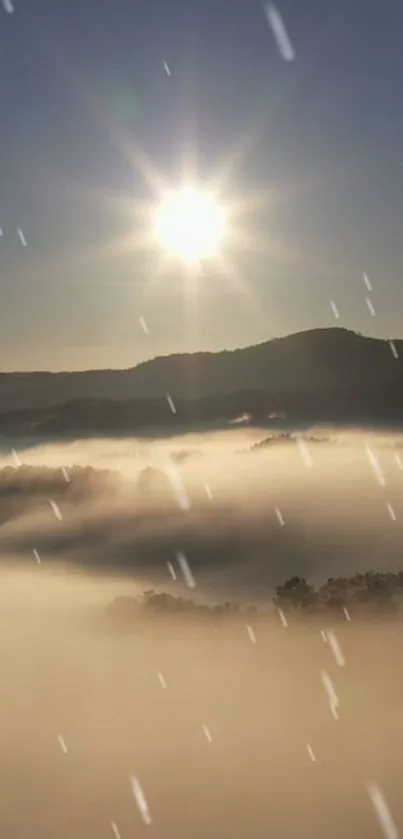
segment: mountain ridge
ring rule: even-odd
[[[194,352],[172,353],[152,357],[127,368],[106,368],[94,369],[90,368],[78,371],[50,371],[46,370],[18,371],[0,371],[0,379],[11,376],[20,378],[24,377],[37,376],[46,377],[94,375],[113,372],[118,373],[128,373],[140,368],[144,368],[155,362],[159,362],[169,359],[196,358],[215,357],[219,355],[236,355],[250,350],[257,349],[278,343],[286,342],[291,339],[312,336],[320,336],[326,333],[348,336],[353,339],[358,338],[370,342],[387,342],[392,340],[403,345],[403,339],[385,339],[373,336],[367,336],[355,330],[348,329],[344,327],[319,327],[290,333],[280,337],[271,338],[257,344],[250,344],[232,349],[224,349],[215,351],[209,350],[198,350]]]
[[[271,415],[280,414],[293,420],[324,421],[372,420],[376,421],[403,420],[403,341],[365,337],[355,332],[338,327],[305,331],[241,349],[210,353],[179,354],[151,359],[125,371],[89,371],[73,373],[0,373],[0,433],[41,433],[125,431],[152,426],[173,428],[200,423],[231,422],[245,414],[255,421],[266,421]]]
[[[336,327],[328,329],[308,330],[239,349],[214,352],[183,353],[153,358],[125,370],[93,370],[74,372],[35,372],[0,373],[0,413],[21,409],[50,408],[83,398],[119,400],[158,398],[167,394],[185,398],[223,395],[234,391],[294,388],[296,383],[313,384],[317,387],[346,384],[345,365],[349,365],[349,380],[354,373],[356,380],[362,382],[363,377],[370,383],[396,377],[397,367],[403,379],[403,366],[398,362],[403,355],[403,341],[393,341],[400,358],[394,358],[387,340],[362,336],[355,332]]]

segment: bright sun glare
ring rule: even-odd
[[[196,261],[213,256],[217,253],[225,232],[226,222],[224,210],[218,203],[213,195],[190,188],[185,188],[177,192],[171,194],[157,207],[155,221],[156,225],[155,229],[157,241],[162,248],[172,255],[187,261]]]

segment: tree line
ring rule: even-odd
[[[262,606],[241,604],[232,600],[212,605],[196,603],[193,599],[174,595],[166,592],[144,591],[139,597],[123,596],[116,598],[110,609],[111,613],[125,620],[143,615],[193,615],[200,618],[207,617],[219,618],[237,616],[246,619],[263,614],[272,606],[289,616],[304,616],[346,612],[348,616],[362,612],[377,614],[394,614],[399,610],[400,597],[403,592],[403,571],[397,573],[368,571],[348,577],[329,578],[322,586],[316,588],[301,577],[293,576],[277,587],[273,598]]]

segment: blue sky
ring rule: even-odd
[[[0,95],[2,118],[0,166],[0,267],[0,369],[9,370],[127,367],[158,354],[239,347],[303,329],[337,325],[384,337],[403,338],[403,10],[398,0],[363,3],[359,0],[281,0],[277,4],[297,54],[293,63],[282,60],[260,3],[243,0],[112,0],[68,0],[15,0],[15,12],[8,15],[0,3]],[[189,309],[189,288],[179,268],[159,277],[156,255],[110,245],[136,237],[137,218],[126,211],[131,202],[155,200],[155,194],[136,163],[135,150],[142,149],[168,182],[179,184],[184,160],[197,142],[200,177],[205,180],[223,170],[235,148],[244,149],[226,182],[227,199],[254,202],[259,192],[266,195],[241,222],[268,247],[228,250],[229,265],[239,280],[234,284],[214,264],[192,285],[193,301]],[[365,270],[373,286],[370,295],[361,278]],[[145,336],[138,317],[144,316],[150,332]],[[336,321],[329,300],[335,301],[341,317]],[[371,316],[365,298],[369,295],[377,315]],[[22,228],[28,246],[23,247],[16,230]],[[164,60],[171,66],[171,77],[164,72]]]

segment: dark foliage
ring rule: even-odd
[[[292,613],[299,615],[318,615],[322,613],[340,612],[345,607],[350,615],[362,612],[366,614],[395,614],[399,606],[399,597],[403,590],[403,571],[397,574],[387,573],[383,574],[370,571],[364,574],[357,574],[349,578],[330,578],[318,591],[304,579],[294,576],[278,587],[273,601],[275,606],[287,614]],[[267,609],[250,606],[244,606],[234,602],[221,603],[213,606],[195,603],[192,599],[177,597],[166,592],[158,593],[148,589],[139,598],[129,597],[117,597],[109,608],[109,615],[125,623],[148,615],[153,616],[163,615],[190,616],[202,618],[212,618],[216,621],[230,616],[245,619],[264,614]]]
[[[274,601],[276,606],[284,611],[292,611],[318,613],[322,611],[339,611],[345,607],[350,613],[364,609],[376,612],[389,611],[397,611],[399,598],[403,590],[403,571],[396,574],[370,571],[363,574],[358,573],[351,577],[331,578],[316,591],[313,586],[308,585],[304,579],[296,577],[291,578],[283,585],[277,587]]]

